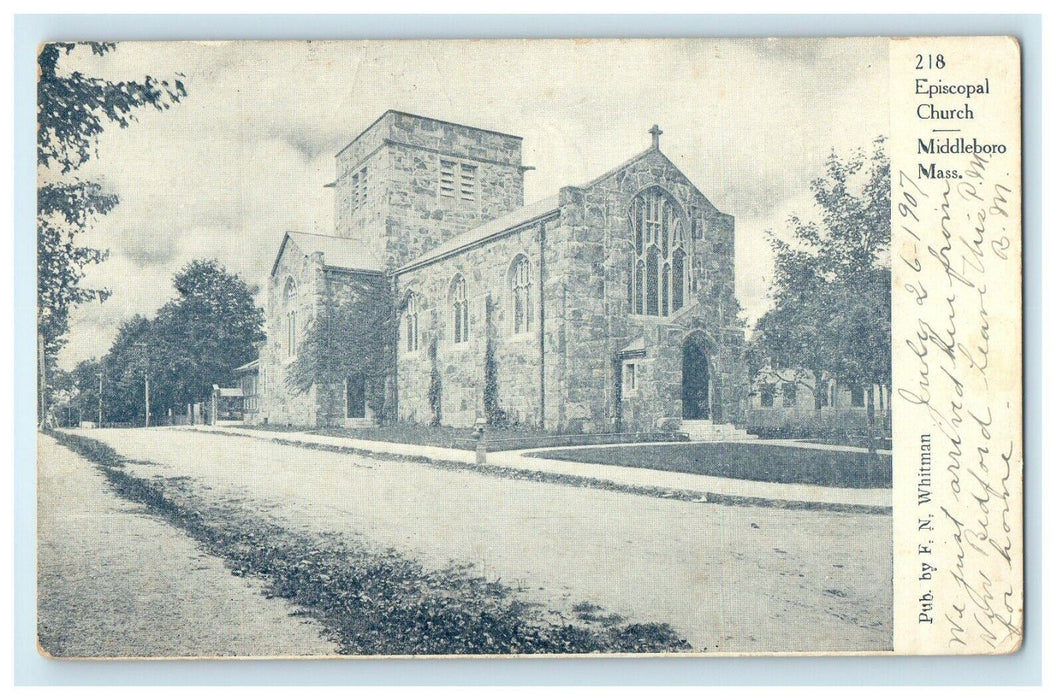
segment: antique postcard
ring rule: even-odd
[[[598,654],[1008,654],[1023,645],[1022,219],[1021,46],[1012,37],[45,43],[38,47],[38,512],[37,629],[39,652],[53,658],[245,658]]]

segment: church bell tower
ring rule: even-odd
[[[336,180],[328,186],[334,188],[335,236],[350,239],[365,255],[366,267],[388,273],[457,235],[523,206],[522,137],[389,110],[336,155]]]

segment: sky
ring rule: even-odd
[[[584,183],[650,146],[649,127],[661,125],[661,149],[721,211],[735,216],[736,291],[745,318],[752,322],[770,307],[771,255],[767,230],[784,231],[789,216],[815,217],[809,186],[833,148],[843,155],[888,133],[887,43],[881,39],[755,40],[630,40],[293,42],[129,42],[101,58],[81,49],[63,59],[62,68],[109,79],[181,78],[189,95],[168,111],[141,110],[129,128],[105,127],[96,156],[76,173],[118,195],[121,204],[84,234],[81,242],[110,250],[109,260],[90,269],[85,284],[113,290],[107,302],[82,305],[72,312],[69,343],[59,356],[63,368],[106,353],[121,322],[137,313],[150,316],[173,295],[172,275],[194,258],[213,257],[254,285],[263,287],[285,230],[332,233],[332,190],[323,186],[334,179],[334,155],[388,108],[523,136],[524,164],[535,167],[525,175],[525,202],[537,201],[564,186]]]

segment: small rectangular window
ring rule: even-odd
[[[628,362],[623,365],[622,387],[624,396],[633,396],[637,391],[638,386],[637,369],[637,364],[633,362]]]
[[[440,159],[439,194],[441,198],[455,199],[465,203],[476,203],[478,195],[478,171],[477,166],[453,160]]]
[[[472,165],[461,163],[461,173],[460,192],[462,200],[468,202],[475,202],[476,196],[477,174],[477,167]]]
[[[786,382],[783,386],[783,403],[784,407],[793,407],[796,405],[797,391],[797,385],[793,382]]]
[[[352,212],[355,211],[366,204],[368,200],[368,170],[366,166],[352,174],[351,179],[350,206]]]
[[[454,198],[456,191],[456,169],[457,163],[453,161],[440,160],[440,177],[439,186],[440,196],[446,198]]]
[[[760,401],[761,408],[769,408],[773,407],[774,399],[774,391],[769,387],[761,388]]]
[[[865,407],[865,396],[863,388],[858,385],[851,385],[850,389],[851,395],[851,407]]]

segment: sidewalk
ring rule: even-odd
[[[265,440],[277,440],[355,449],[382,454],[418,457],[472,464],[476,463],[476,451],[403,443],[365,440],[353,438],[330,436],[298,431],[275,431],[243,428],[229,425],[217,426],[199,424],[195,426],[178,426],[173,429],[180,430],[193,430],[238,435]]]
[[[846,445],[839,445],[802,440],[788,439],[760,439],[756,443],[764,444],[785,446],[806,449],[810,449],[841,452],[849,452],[862,453],[866,452],[866,447],[857,447]],[[888,449],[877,449],[876,453],[881,455],[892,456],[892,451]]]
[[[623,466],[596,464],[530,457],[529,452],[541,452],[542,448],[487,453],[486,462],[490,465],[529,472],[596,479],[624,486],[700,492],[722,496],[803,503],[888,508],[892,507],[892,489],[857,489],[755,481]],[[374,441],[290,431],[268,431],[227,426],[200,426],[188,429],[242,436],[264,440],[279,440],[362,450],[383,455],[410,456],[476,465],[475,451],[401,443]],[[814,445],[794,443],[790,446],[816,449]],[[770,441],[769,444],[791,444],[791,441]],[[827,448],[840,449],[836,446],[823,446]],[[594,445],[599,448],[609,445]]]

